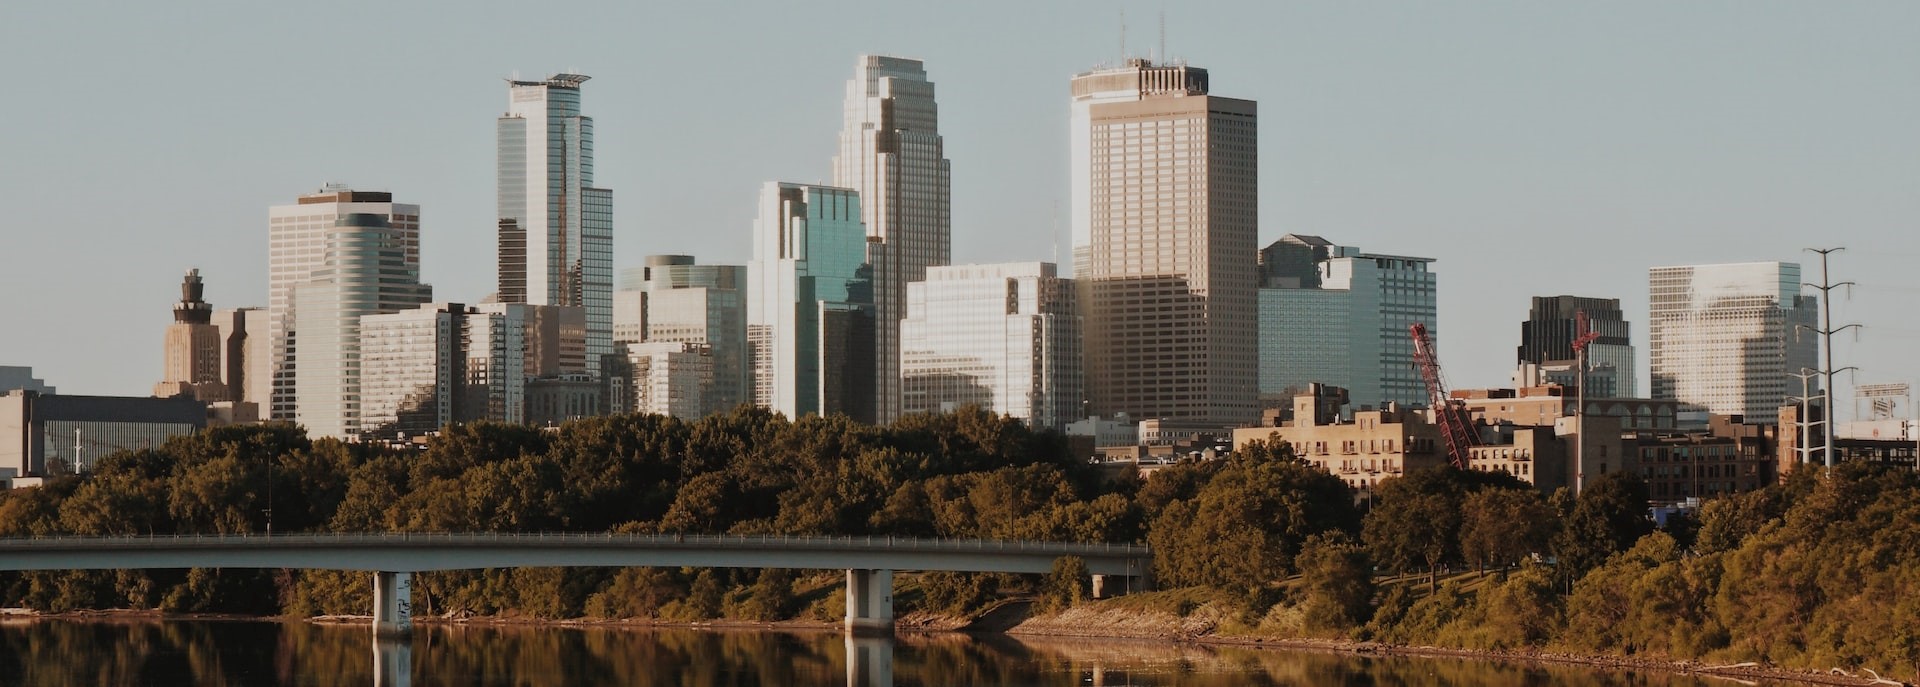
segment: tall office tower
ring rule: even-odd
[[[1624,318],[1618,300],[1561,295],[1533,298],[1528,320],[1523,323],[1521,343],[1517,350],[1517,361],[1522,364],[1532,364],[1547,368],[1567,367],[1572,378],[1565,379],[1549,374],[1550,380],[1566,384],[1578,384],[1578,372],[1573,342],[1577,336],[1577,315],[1583,311],[1587,316],[1590,331],[1600,336],[1587,345],[1588,396],[1608,398],[1631,398],[1637,395],[1637,371],[1629,324]]]
[[[1817,327],[1817,298],[1801,294],[1800,266],[1796,263],[1760,262],[1752,263],[1657,267],[1649,269],[1649,329],[1652,399],[1679,400],[1714,414],[1743,415],[1749,423],[1775,423],[1780,408],[1801,391],[1794,373],[1817,368],[1818,342],[1814,335],[1798,327]]]
[[[271,396],[268,417],[274,420],[293,420],[296,416],[294,386],[299,372],[294,347],[296,340],[292,325],[295,314],[292,293],[294,285],[306,282],[326,263],[327,238],[341,218],[356,214],[380,215],[403,253],[401,263],[417,282],[419,263],[419,205],[393,203],[391,193],[354,190],[346,186],[329,184],[315,193],[302,196],[293,204],[269,208],[269,299],[266,327],[270,358]]]
[[[944,412],[969,403],[1021,419],[1037,429],[1061,429],[1081,416],[1085,399],[1080,324],[1071,280],[1059,278],[1054,264],[1037,262],[990,265],[941,266],[928,269],[926,281],[909,284],[907,317],[902,326],[902,370],[904,412]]]
[[[1354,406],[1379,408],[1390,402],[1406,405],[1427,405],[1425,385],[1414,362],[1409,329],[1413,323],[1425,323],[1437,342],[1437,283],[1428,258],[1363,253],[1356,247],[1338,246],[1321,237],[1289,234],[1259,252],[1261,282],[1258,293],[1259,353],[1258,381],[1261,397],[1270,403],[1286,401],[1293,394],[1306,392],[1314,382],[1346,388]]]
[[[873,270],[867,260],[867,239],[857,192],[846,189],[769,181],[762,190],[754,232],[754,257],[748,267],[749,283],[747,334],[753,388],[752,403],[796,418],[809,414],[843,414],[863,423],[875,421],[875,395],[873,341]]]
[[[876,419],[888,423],[901,412],[901,375],[900,322],[905,316],[907,283],[924,280],[927,268],[951,263],[950,162],[945,158],[934,88],[920,60],[864,54],[857,60],[855,76],[847,82],[839,150],[833,162],[833,184],[858,192],[869,238],[869,263],[874,267]]]
[[[213,310],[203,299],[204,285],[197,268],[187,271],[181,286],[181,299],[173,307],[173,323],[168,326],[164,336],[162,381],[154,387],[153,395],[160,397],[183,395],[205,402],[221,402],[231,400],[231,394],[223,375],[223,343],[221,332],[212,322]]]
[[[646,266],[621,271],[620,290],[615,293],[615,340],[627,343],[658,342],[679,342],[702,345],[711,362],[710,385],[702,392],[703,413],[724,412],[749,401],[745,301],[746,267],[735,265],[698,265],[691,255],[655,255],[646,257]]]
[[[52,395],[56,393],[55,387],[45,384],[44,380],[34,377],[32,368],[24,366],[8,366],[0,365],[0,394],[17,390],[31,391],[43,395]]]
[[[311,437],[361,438],[361,383],[360,326],[362,316],[402,311],[431,300],[431,287],[420,283],[417,262],[409,259],[408,238],[418,233],[393,226],[384,214],[352,213],[339,215],[319,237],[321,258],[304,281],[289,286],[292,315],[289,331],[294,420],[305,426]]]
[[[500,302],[580,307],[586,312],[586,373],[598,379],[604,357],[615,354],[612,343],[612,191],[593,186],[593,121],[581,113],[581,85],[589,76],[558,73],[542,81],[509,81],[509,109],[497,122],[497,141],[499,298]]]
[[[1256,420],[1257,345],[1256,330],[1257,127],[1255,102],[1209,95],[1207,70],[1135,59],[1117,68],[1095,69],[1072,80],[1071,150],[1075,274],[1083,295],[1085,345],[1092,410],[1102,416],[1117,413],[1185,422],[1236,425]]]

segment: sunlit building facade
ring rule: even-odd
[[[949,264],[951,256],[950,169],[939,131],[935,90],[920,60],[864,54],[857,60],[855,76],[847,82],[838,153],[833,160],[833,184],[859,193],[868,237],[869,263],[874,267],[875,413],[878,420],[885,423],[901,412],[901,321],[906,315],[906,284],[924,279],[928,267]]]
[[[585,311],[587,374],[598,378],[604,357],[614,354],[612,334],[612,191],[594,186],[593,120],[581,113],[581,85],[590,78],[579,74],[556,74],[542,81],[509,81],[509,108],[497,122],[498,237],[498,301],[509,303],[578,307]]]
[[[420,206],[393,202],[392,193],[355,190],[347,186],[330,184],[311,194],[303,195],[294,203],[269,208],[269,289],[265,328],[248,327],[254,334],[264,333],[268,340],[269,405],[262,414],[272,420],[296,420],[296,383],[300,369],[296,349],[294,287],[312,280],[316,271],[328,268],[329,237],[343,217],[354,215],[377,215],[386,223],[387,239],[398,250],[398,271],[411,273],[411,277],[395,277],[418,282],[420,246]]]
[[[1817,327],[1818,299],[1802,294],[1800,265],[1783,262],[1657,267],[1649,269],[1649,348],[1653,399],[1677,400],[1713,414],[1742,416],[1748,422],[1776,423],[1779,409],[1802,391],[1792,374],[1817,368],[1818,338],[1805,328]]]
[[[1075,279],[1082,291],[1085,347],[1092,413],[1103,415],[1124,412],[1142,418],[1232,426],[1251,421],[1257,416],[1257,114],[1255,102],[1209,95],[1208,71],[1180,64],[1157,64],[1136,58],[1119,67],[1093,70],[1073,78],[1070,133]]]
[[[1055,265],[1046,262],[930,267],[924,281],[908,285],[908,315],[902,326],[902,376],[905,413],[949,411],[969,403],[1021,419],[1038,429],[1059,429],[1078,419],[1084,408],[1084,376],[1081,363],[1080,324],[1071,281],[1057,276]]]
[[[305,281],[290,286],[292,307],[290,360],[298,366],[293,379],[294,420],[304,426],[311,437],[359,438],[361,430],[361,392],[360,321],[364,315],[398,312],[431,300],[431,287],[420,283],[417,263],[409,264],[408,231],[391,225],[384,215],[355,213],[341,216],[322,235],[322,260]]]
[[[615,294],[615,339],[623,343],[660,342],[682,342],[706,347],[713,371],[707,388],[701,396],[708,412],[725,412],[749,400],[745,298],[747,282],[746,267],[735,265],[699,265],[692,256],[676,255],[647,256],[645,267],[622,270],[620,288]]]
[[[624,345],[633,385],[631,412],[666,415],[690,419],[700,417],[710,412],[710,405],[703,396],[711,386],[714,368],[711,348],[703,344],[672,341],[657,341]]]
[[[754,232],[754,258],[750,264],[747,326],[754,404],[797,418],[809,414],[844,414],[858,421],[873,422],[876,416],[873,353],[873,271],[867,260],[867,240],[858,193],[849,189],[770,181],[762,190]]]
[[[1384,408],[1389,402],[1408,406],[1428,404],[1424,382],[1414,360],[1409,328],[1415,323],[1424,323],[1437,344],[1437,280],[1429,258],[1365,253],[1354,247],[1338,246],[1318,236],[1288,235],[1260,251],[1259,328],[1259,384],[1262,397],[1280,405],[1315,382],[1345,388],[1355,409]]]

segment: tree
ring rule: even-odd
[[[1294,557],[1308,536],[1331,530],[1353,530],[1358,523],[1351,490],[1342,480],[1322,471],[1289,461],[1227,466],[1219,471],[1193,499],[1173,501],[1153,521],[1147,538],[1155,550],[1155,569],[1161,580],[1172,586],[1209,585],[1250,593],[1293,570]]]
[[[1531,553],[1544,550],[1549,542],[1556,522],[1550,507],[1537,491],[1530,489],[1512,489],[1490,488],[1469,493],[1461,504],[1461,523],[1459,537],[1462,554],[1483,572],[1490,563],[1511,567]]]
[[[1344,532],[1333,531],[1312,535],[1304,542],[1296,562],[1302,576],[1301,582],[1305,597],[1304,615],[1309,630],[1314,631],[1343,634],[1365,623],[1370,615],[1370,606],[1374,592],[1371,560],[1365,549]]]
[[[1648,493],[1646,484],[1636,475],[1624,471],[1605,474],[1589,483],[1577,497],[1563,528],[1552,540],[1562,584],[1570,585],[1582,575],[1605,562],[1609,555],[1629,548],[1641,537],[1653,530],[1653,524],[1647,513]]]
[[[1057,611],[1078,605],[1086,600],[1090,594],[1091,575],[1083,559],[1075,556],[1065,556],[1056,559],[1042,586],[1043,597],[1051,609]]]

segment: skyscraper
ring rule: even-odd
[[[844,414],[858,421],[874,422],[873,275],[867,260],[867,233],[862,223],[859,195],[850,189],[770,182],[762,190],[754,234],[754,257],[748,268],[749,282],[747,333],[753,377],[753,403],[796,418],[809,414]]]
[[[299,197],[295,204],[274,206],[269,211],[269,300],[265,332],[270,350],[271,406],[265,415],[272,420],[293,420],[296,416],[294,388],[299,371],[294,349],[295,345],[293,287],[308,281],[327,264],[330,237],[340,219],[350,215],[374,215],[382,218],[398,262],[394,268],[411,276],[406,278],[417,284],[419,272],[419,205],[393,203],[391,193],[354,190],[344,185],[328,184],[317,192]],[[262,330],[249,326],[256,335]]]
[[[1084,398],[1080,322],[1070,281],[1058,277],[1051,262],[930,267],[925,281],[908,285],[908,316],[902,325],[903,408],[907,413],[948,411],[968,403],[1024,420],[1037,429],[1062,429],[1082,415]]]
[[[906,284],[924,279],[928,267],[949,264],[951,258],[950,163],[945,157],[933,87],[920,60],[865,54],[858,59],[855,76],[847,82],[843,126],[833,167],[833,184],[858,192],[870,242],[868,262],[874,267],[876,420],[890,422],[901,410],[900,361],[900,320],[905,317]]]
[[[1428,401],[1423,381],[1413,361],[1413,346],[1408,332],[1412,323],[1425,323],[1437,342],[1437,283],[1428,258],[1363,253],[1358,247],[1336,245],[1321,237],[1289,234],[1260,251],[1259,326],[1259,389],[1268,403],[1285,403],[1317,382],[1347,389],[1354,406],[1381,408],[1390,402],[1406,405],[1426,405]]]
[[[646,257],[646,266],[622,271],[620,289],[615,294],[615,339],[625,343],[656,342],[677,342],[702,345],[711,363],[710,385],[701,394],[705,412],[725,412],[749,400],[745,299],[747,280],[745,267],[736,265],[699,265],[691,255],[655,255]],[[635,360],[629,348],[629,360]]]
[[[1255,102],[1210,95],[1206,69],[1134,59],[1119,67],[1092,70],[1072,79],[1071,136],[1075,280],[1082,286],[1090,396],[1094,412],[1235,426],[1256,419],[1256,345],[1257,114]]]
[[[431,300],[431,287],[420,283],[417,262],[409,264],[407,244],[412,232],[392,226],[384,215],[367,213],[342,214],[320,235],[321,259],[306,280],[289,286],[292,313],[289,362],[296,373],[291,386],[295,421],[305,426],[311,437],[361,438],[361,381],[360,328],[362,316],[402,311]]]
[[[604,357],[612,354],[612,191],[594,187],[593,120],[581,114],[581,85],[590,77],[576,74],[556,74],[540,81],[509,81],[509,108],[497,123],[499,301],[509,303],[582,307],[586,316],[586,361],[588,374],[598,378]]]
[[[184,395],[205,402],[229,401],[232,396],[224,378],[224,345],[220,331],[212,322],[213,309],[203,298],[204,285],[197,268],[187,272],[181,285],[181,300],[173,306],[173,323],[168,326],[164,336],[162,381],[154,387],[154,395],[161,397]]]
[[[1587,346],[1589,397],[1637,397],[1637,371],[1629,324],[1624,318],[1618,300],[1561,295],[1533,298],[1528,320],[1522,325],[1522,340],[1517,352],[1517,362],[1544,366],[1575,365],[1576,359],[1573,342],[1577,335],[1577,313],[1584,312],[1588,319],[1590,331],[1600,336]],[[1574,378],[1562,382],[1578,384],[1576,367],[1572,367]]]
[[[1792,374],[1817,367],[1818,342],[1813,334],[1799,327],[1817,327],[1817,298],[1801,294],[1800,265],[1783,262],[1657,267],[1649,269],[1649,331],[1652,397],[1658,400],[1677,400],[1719,415],[1743,415],[1748,423],[1775,423],[1780,408],[1801,391]]]

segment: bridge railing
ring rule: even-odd
[[[517,533],[481,532],[383,532],[379,533],[212,534],[179,534],[100,536],[84,535],[44,535],[25,537],[0,537],[0,549],[157,548],[203,545],[251,545],[273,547],[416,545],[477,546],[519,545],[526,546],[564,546],[599,545],[629,547],[706,548],[783,548],[829,550],[876,550],[942,552],[991,551],[1048,554],[1058,556],[1148,556],[1151,548],[1132,544],[1058,542],[992,539],[939,539],[870,535],[784,535],[551,532]]]

